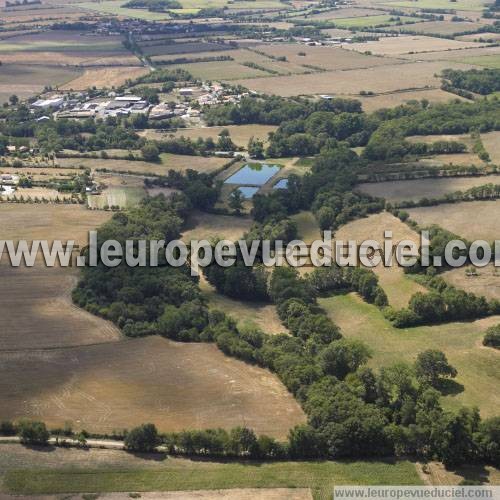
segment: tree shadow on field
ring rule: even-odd
[[[167,459],[168,459],[168,455],[166,453],[162,452],[139,452],[127,450],[125,450],[128,454],[132,455],[136,458],[149,461],[161,462]]]
[[[454,396],[459,394],[464,391],[464,387],[462,384],[450,379],[441,379],[435,385],[435,389],[439,391],[443,396]]]
[[[483,484],[489,484],[489,477],[490,473],[483,464],[475,464],[473,465],[468,465],[456,467],[451,466],[446,468],[448,470],[463,478],[464,481],[471,482],[479,482]]]
[[[57,448],[57,447],[50,444],[44,445],[38,445],[25,443],[21,443],[23,447],[32,451],[40,452],[45,453],[54,452]]]

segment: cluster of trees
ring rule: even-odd
[[[301,98],[292,98],[288,99],[276,96],[264,96],[259,98],[253,97],[245,97],[237,104],[229,103],[217,106],[213,106],[205,110],[205,119],[209,125],[249,124],[254,123],[258,124],[279,125],[287,121],[296,120],[303,120],[316,111],[361,113],[361,105],[360,101],[339,99],[315,101]]]
[[[448,80],[453,87],[466,90],[478,94],[485,95],[493,93],[500,90],[500,69],[492,69],[486,68],[481,70],[473,69],[467,71],[447,69],[442,72],[442,75],[444,79]]]
[[[123,6],[127,8],[144,9],[155,12],[162,12],[167,11],[170,9],[182,9],[182,4],[176,0],[130,0],[123,5]]]
[[[384,310],[386,317],[393,322],[394,326],[402,328],[425,324],[431,324],[475,319],[498,313],[500,309],[500,303],[495,300],[488,302],[484,296],[477,296],[454,287],[448,284],[440,277],[434,277],[426,280],[426,284],[432,289],[427,293],[417,292],[411,298],[407,308],[396,311],[389,307]]]
[[[312,210],[315,215],[322,230],[335,229],[351,220],[381,211],[384,207],[384,201],[365,194],[352,191],[357,181],[356,175],[360,164],[359,158],[345,143],[331,140],[328,144],[314,160],[311,172],[301,177],[289,175],[287,189],[277,190],[267,195],[255,195],[253,199],[254,206],[252,212],[254,219],[261,223],[283,219],[289,214],[301,209]]]
[[[496,325],[487,329],[485,335],[483,339],[483,345],[497,349],[500,349],[500,325]]]
[[[410,154],[417,152],[414,145],[405,140],[408,135],[462,134],[474,131],[483,132],[500,129],[499,111],[500,107],[500,100],[478,100],[473,103],[463,102],[454,102],[446,104],[435,104],[430,107],[426,101],[400,106],[390,110],[380,110],[372,115],[381,120],[380,124],[370,137],[363,154],[367,160],[376,161],[384,160],[397,161]]]

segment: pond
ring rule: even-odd
[[[227,184],[239,184],[259,186],[263,185],[277,173],[278,173],[281,168],[277,165],[259,164],[247,164],[223,182]]]
[[[286,178],[281,178],[273,187],[273,189],[286,189],[288,186],[288,179]]]
[[[242,194],[245,199],[251,199],[256,193],[259,189],[258,187],[246,186],[239,186],[241,187],[237,188]]]
[[[137,205],[146,194],[144,189],[139,187],[109,187],[100,194],[96,195],[88,195],[87,198],[88,206],[93,209],[101,209],[113,207],[128,208]]]

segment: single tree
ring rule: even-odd
[[[158,433],[154,424],[144,424],[133,429],[125,436],[125,447],[127,450],[141,452],[150,452],[154,450],[158,443]]]
[[[415,373],[420,380],[433,386],[437,384],[441,377],[448,377],[453,378],[457,376],[457,371],[454,367],[450,365],[444,353],[438,350],[429,349],[420,353],[417,358],[415,365]]]

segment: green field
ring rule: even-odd
[[[386,366],[399,361],[413,362],[419,352],[431,348],[441,350],[445,353],[451,363],[458,371],[456,382],[463,385],[464,390],[445,397],[443,401],[446,407],[455,408],[461,405],[478,406],[483,417],[493,416],[497,413],[500,402],[500,395],[498,388],[500,381],[499,351],[482,347],[481,340],[487,327],[500,322],[500,317],[488,318],[475,322],[453,323],[407,329],[396,329],[385,319],[379,309],[362,301],[355,293],[320,299],[320,303],[335,323],[339,325],[344,336],[361,340],[373,350],[373,356],[369,364],[373,367]],[[457,384],[455,390],[461,389]]]
[[[500,69],[500,55],[493,55],[489,56],[485,56],[469,57],[470,58],[465,57],[462,61],[465,63],[480,66],[487,68],[494,69]]]
[[[226,463],[222,462],[194,461],[166,458],[164,467],[153,470],[41,470],[15,470],[7,472],[4,478],[4,488],[10,493],[35,495],[78,492],[83,493],[100,492],[155,491],[168,491],[243,488],[312,488],[315,499],[326,499],[331,498],[333,486],[337,484],[352,485],[422,485],[413,463],[406,461],[394,461],[318,462]]]
[[[455,1],[447,0],[419,0],[415,1],[407,1],[385,2],[380,2],[391,7],[403,7],[424,9],[429,8],[435,8],[472,11],[481,11],[487,3],[492,3],[482,0],[459,0]]]
[[[381,25],[384,24],[395,24],[399,21],[390,21],[395,17],[390,15],[377,15],[373,16],[368,16],[348,18],[343,18],[338,20],[334,20],[335,25],[340,28],[362,28]],[[421,19],[411,17],[401,17],[401,21],[406,22],[417,22]]]

